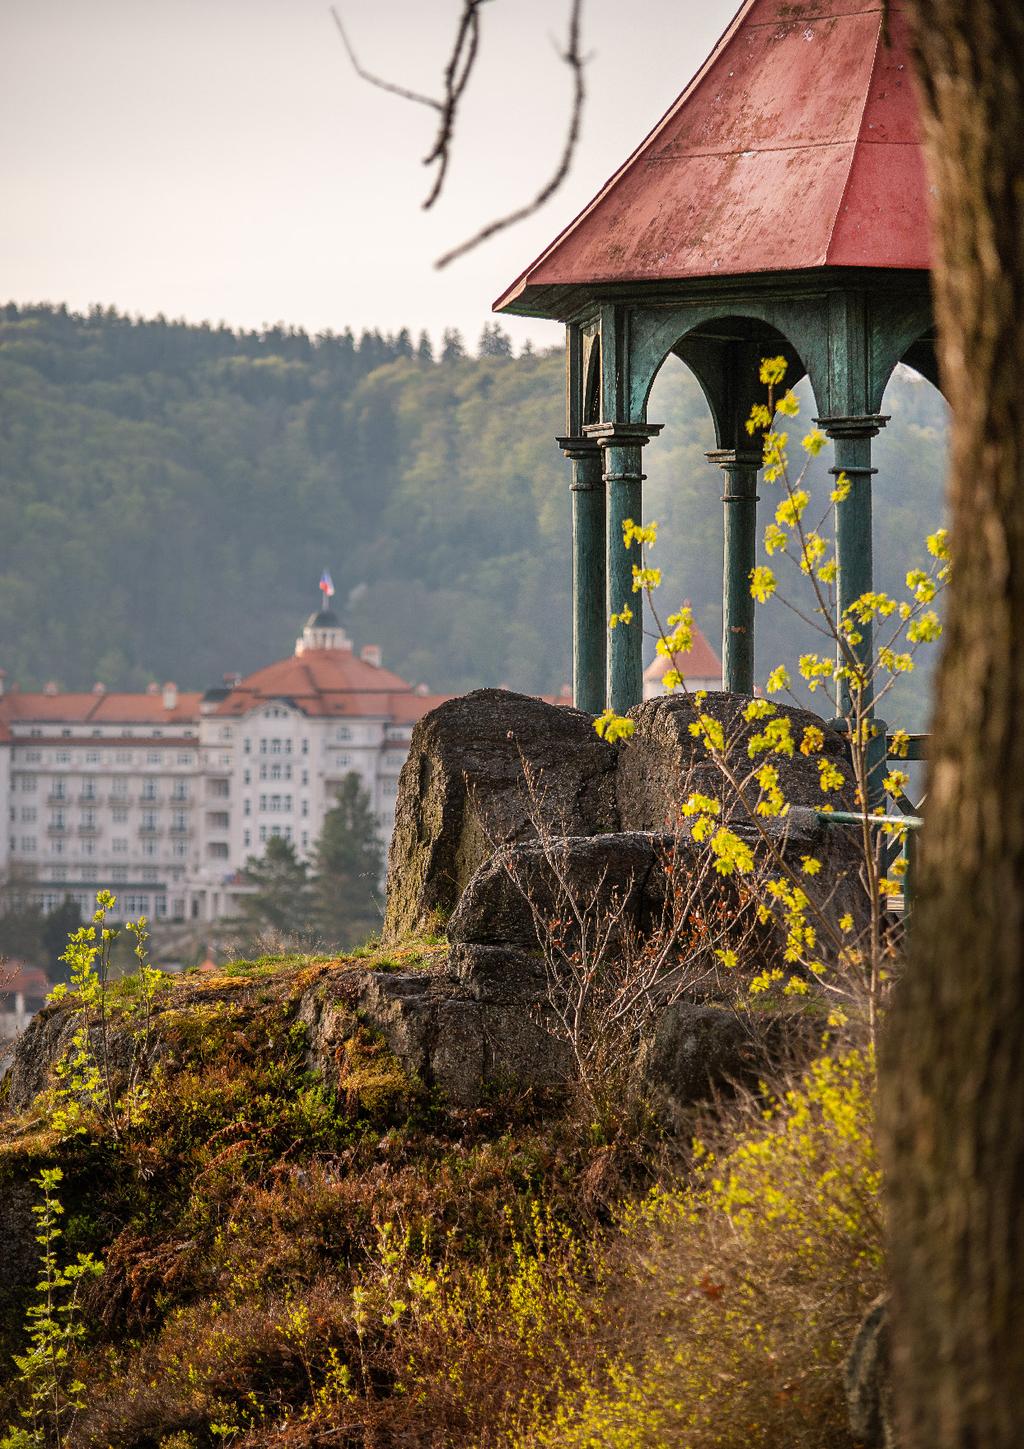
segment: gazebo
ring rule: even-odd
[[[622,519],[642,517],[643,448],[661,429],[646,418],[649,392],[663,361],[673,353],[694,371],[712,412],[718,447],[706,456],[724,474],[723,670],[725,689],[750,694],[754,683],[754,617],[748,577],[755,563],[757,482],[762,452],[743,427],[753,403],[765,399],[757,378],[760,357],[781,354],[788,359],[787,384],[808,377],[821,427],[834,444],[834,464],[852,480],[849,496],[836,506],[839,609],[872,587],[872,439],[887,420],[879,414],[886,383],[901,360],[938,385],[929,284],[928,192],[902,0],[889,0],[887,22],[878,0],[746,0],[709,58],[659,123],[588,205],[495,303],[496,311],[561,320],[566,326],[567,424],[559,445],[571,462],[573,550],[573,690],[578,708],[627,710],[643,698],[642,610],[610,632],[607,618],[632,596],[632,561],[622,542]],[[870,627],[864,627],[859,650],[870,657]]]

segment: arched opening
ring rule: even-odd
[[[764,525],[773,516],[778,500],[772,487],[758,484],[761,436],[750,436],[745,427],[752,406],[767,397],[758,373],[762,357],[783,355],[788,363],[786,386],[796,385],[807,420],[816,410],[803,362],[786,336],[762,319],[727,315],[702,322],[681,336],[658,366],[647,400],[648,415],[665,424],[662,434],[646,449],[646,517],[658,519],[661,531],[656,561],[664,581],[655,598],[660,620],[688,599],[701,631],[722,662],[725,687],[748,689],[779,661],[777,652],[790,641],[780,637],[778,611],[758,611],[756,618],[749,592],[749,572],[759,554]],[[645,668],[655,659],[657,623],[647,606]],[[753,659],[748,642],[745,657],[735,635],[752,636]],[[706,670],[694,663],[694,673],[706,679]]]
[[[903,361],[894,368],[883,394],[881,410],[890,420],[874,442],[873,460],[878,470],[874,480],[874,560],[877,588],[904,599],[906,571],[934,563],[927,553],[925,538],[946,522],[944,485],[948,459],[949,408],[937,385],[934,346],[926,337],[905,352]],[[884,719],[914,733],[928,730],[936,648],[926,646],[916,654],[914,672],[899,677],[878,710]]]

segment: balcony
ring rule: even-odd
[[[46,796],[48,803],[60,804],[64,804],[68,803],[68,797],[64,791],[52,791]]]
[[[156,794],[150,795],[143,793],[137,797],[137,803],[144,806],[154,807],[164,803],[162,797]]]
[[[77,804],[88,806],[93,806],[98,803],[99,798],[96,792],[81,792],[77,798]]]
[[[60,822],[51,822],[46,827],[48,834],[55,835],[63,835],[67,833],[67,827],[66,823]]]
[[[191,827],[187,824],[172,824],[169,828],[169,835],[176,838],[183,838],[190,834]]]
[[[145,824],[141,824],[138,828],[138,833],[141,837],[148,838],[153,838],[164,833],[164,826],[157,824],[149,825]]]
[[[99,833],[99,828],[97,824],[80,823],[77,828],[77,832],[81,836],[96,837]]]

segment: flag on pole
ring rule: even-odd
[[[319,588],[324,596],[325,600],[333,597],[335,590],[329,571],[325,569],[322,573],[319,584]]]

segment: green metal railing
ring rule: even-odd
[[[905,918],[912,908],[914,865],[916,850],[916,835],[924,825],[923,817],[918,812],[921,805],[915,805],[903,792],[889,797],[897,813],[885,814],[871,814],[818,808],[815,813],[823,823],[834,826],[862,825],[866,822],[874,827],[897,826],[904,827],[901,833],[886,844],[882,863],[885,875],[889,873],[894,862],[902,856],[906,863],[903,879],[903,911]],[[926,757],[928,736],[924,734],[910,735],[905,753],[892,754],[892,737],[887,738],[886,759],[910,762],[922,762]]]

